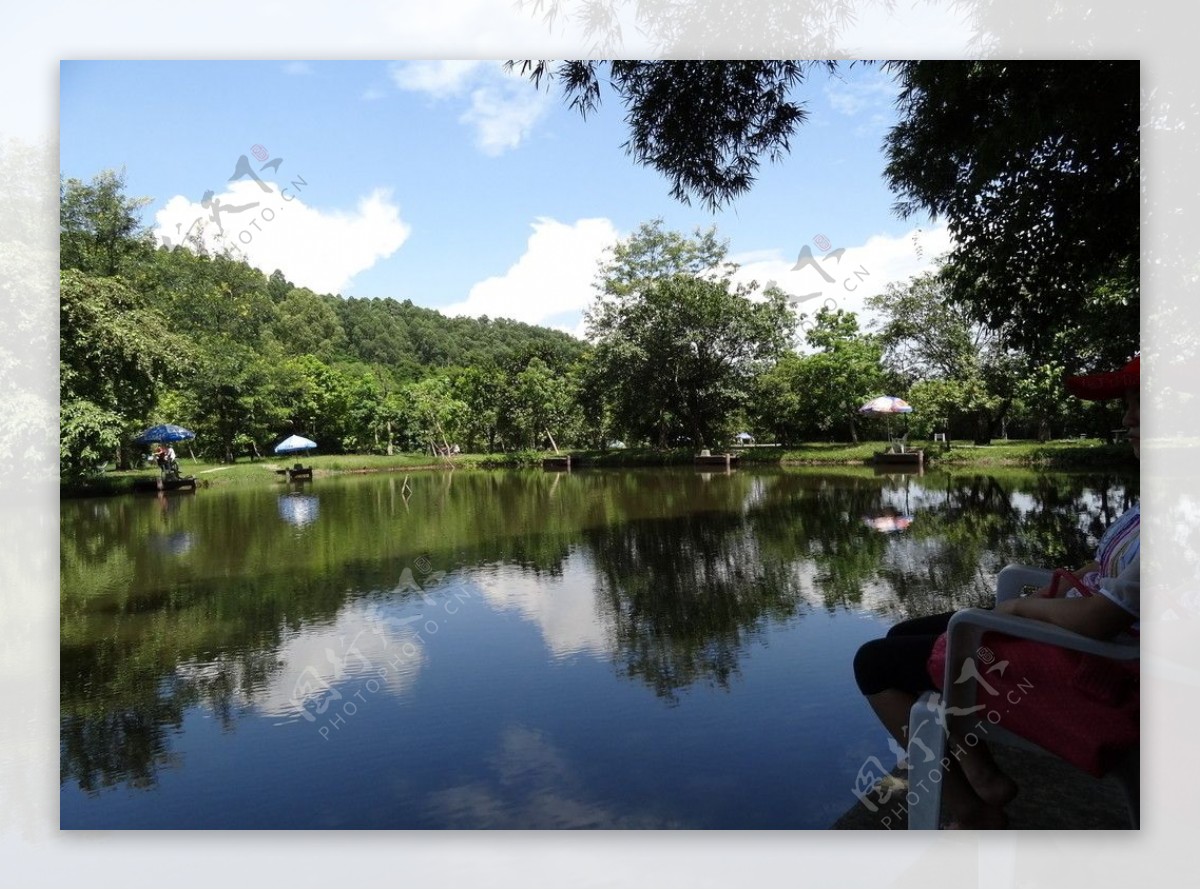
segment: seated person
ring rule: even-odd
[[[985,642],[1001,658],[1009,657],[1021,665],[1005,683],[1037,674],[1036,689],[1089,688],[1076,707],[1063,707],[1061,699],[1012,708],[1002,716],[1000,724],[1099,776],[1113,752],[1137,741],[1137,683],[1128,676],[1131,666],[1029,641],[986,637]],[[1126,632],[1136,633],[1140,594],[1139,572],[1140,510],[1136,505],[1111,525],[1099,542],[1095,560],[1074,573],[1080,585],[1071,580],[1038,591],[1038,595],[1000,602],[997,611],[1051,623],[1097,639],[1110,639]],[[853,661],[858,686],[883,724],[901,745],[907,745],[907,724],[911,707],[925,691],[940,689],[943,681],[945,633],[952,612],[900,622],[883,638],[863,644]],[[995,765],[985,743],[966,745],[953,739],[948,749],[960,752],[944,775],[943,796],[959,827],[1002,828],[1008,824],[1003,808],[1017,794],[1016,784]],[[1139,358],[1117,372],[1069,378],[1067,389],[1081,398],[1101,400],[1124,394],[1127,408],[1123,420],[1136,455],[1140,448]],[[1002,685],[989,675],[989,684]]]
[[[165,476],[178,475],[179,470],[174,449],[168,443],[165,448],[161,450],[159,462],[161,472]]]

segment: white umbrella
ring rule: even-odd
[[[892,396],[880,396],[869,401],[859,408],[858,412],[866,416],[876,417],[881,416],[885,418],[888,437],[890,441],[890,417],[894,414],[907,414],[913,411],[912,406],[903,399]]]
[[[289,453],[300,451],[308,451],[317,447],[317,443],[309,439],[296,435],[292,435],[274,447],[274,452],[278,454]]]

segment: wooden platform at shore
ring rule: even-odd
[[[313,479],[313,466],[305,467],[298,464],[293,467],[284,468],[275,470],[276,474],[285,475],[288,481],[293,481],[299,479]]]
[[[737,463],[739,459],[739,455],[734,455],[727,453],[720,454],[698,455],[693,459],[696,466],[714,466],[725,467],[727,470]]]
[[[166,479],[158,478],[137,480],[132,483],[131,490],[139,493],[150,492],[195,491],[197,487],[197,479],[193,476]]]
[[[891,465],[917,467],[923,467],[924,450],[917,449],[915,450],[875,452],[873,463],[877,465]]]
[[[570,454],[544,458],[542,463],[543,469],[550,470],[571,470],[572,466],[572,459]]]

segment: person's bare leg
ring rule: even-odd
[[[950,768],[943,772],[942,795],[947,807],[962,828],[1007,828],[1007,818],[1003,810],[1003,804],[1011,800],[1011,796],[1001,803],[992,802],[981,796],[968,780],[962,765],[963,760],[972,757],[978,759],[972,763],[972,768],[983,771],[990,760],[990,752],[985,763],[979,763],[978,746],[959,745],[947,749],[946,755],[951,761]],[[868,702],[884,726],[901,745],[907,748],[907,726],[911,709],[916,700],[912,694],[898,690],[887,690],[866,697]],[[991,763],[992,769],[1000,776],[1011,781]],[[952,738],[947,744],[954,746]]]

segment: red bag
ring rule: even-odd
[[[987,727],[998,724],[1098,777],[1105,774],[1124,750],[1140,741],[1140,677],[1138,661],[1118,661],[989,631],[982,636],[979,657],[973,659],[977,686],[977,704],[986,706],[965,719],[968,730],[985,739]],[[939,690],[944,686],[947,634],[938,636],[927,662],[929,676]],[[1057,571],[1050,590],[1056,590],[1060,574],[1088,596],[1093,592],[1069,571]],[[990,649],[990,660],[985,662],[984,651]]]

